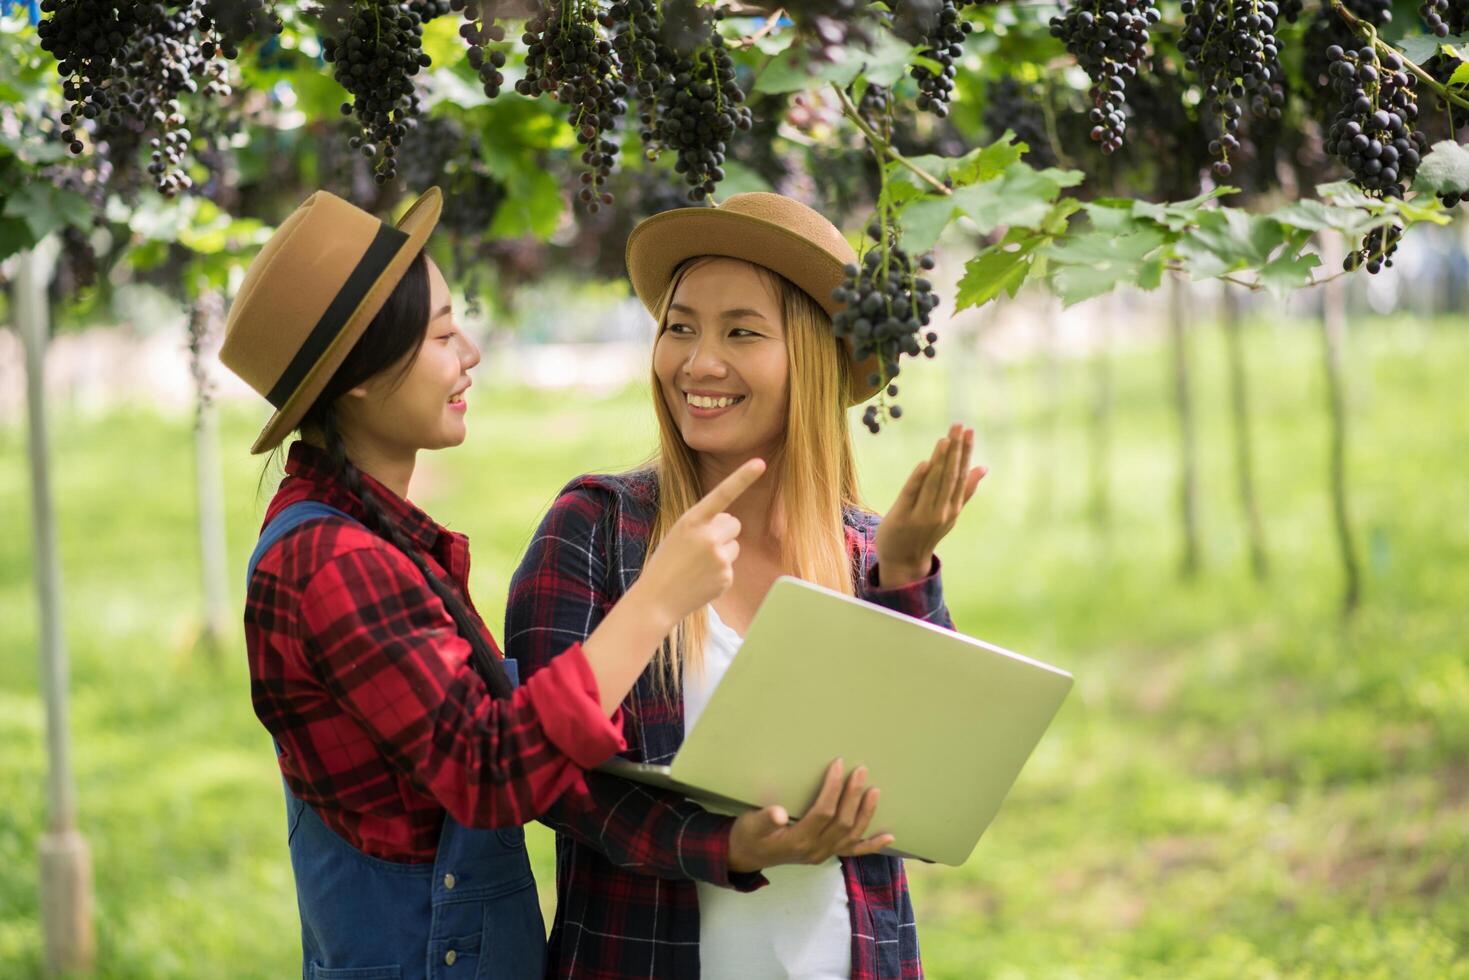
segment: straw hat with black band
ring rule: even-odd
[[[774,193],[754,192],[734,195],[716,207],[681,208],[656,214],[638,224],[629,237],[626,254],[629,276],[640,301],[656,315],[655,307],[683,261],[702,256],[720,256],[740,259],[776,272],[808,294],[831,317],[845,306],[832,298],[832,293],[845,280],[844,266],[858,261],[854,249],[838,229],[822,215],[798,201]],[[850,342],[845,345],[850,365],[849,404],[856,405],[875,395],[881,386],[870,384],[871,377],[881,371],[876,355],[860,363],[853,360]]]
[[[252,262],[229,313],[219,359],[277,409],[250,450],[257,455],[275,448],[300,422],[399,282],[436,225],[442,208],[442,194],[436,186],[417,199],[394,226],[328,192],[315,191],[279,227]]]

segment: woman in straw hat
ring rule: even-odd
[[[734,520],[721,511],[764,470],[758,460],[737,471],[678,522],[638,588],[628,590],[595,628],[559,649],[557,662],[521,687],[467,597],[468,545],[407,500],[418,451],[459,445],[466,437],[466,392],[480,352],[455,321],[446,282],[423,249],[442,207],[435,187],[392,226],[325,192],[315,193],[283,223],[251,265],[230,313],[221,359],[277,409],[252,449],[264,453],[298,431],[249,568],[245,628],[254,708],[275,742],[286,793],[289,841],[302,925],[305,978],[535,978],[543,973],[545,933],[520,827],[560,797],[584,794],[583,773],[625,747],[619,705],[668,629],[721,593],[732,577]]]
[[[969,467],[973,432],[956,426],[915,469],[884,520],[860,506],[846,409],[876,394],[871,364],[857,365],[832,331],[833,295],[854,252],[832,223],[800,203],[775,194],[741,194],[714,208],[684,208],[648,218],[633,231],[626,250],[633,288],[658,321],[651,377],[661,445],[651,467],[618,476],[584,476],[569,485],[553,506],[511,584],[506,647],[532,678],[557,666],[563,644],[599,627],[604,612],[642,582],[700,492],[757,456],[771,467],[729,510],[740,526],[733,585],[704,608],[684,616],[630,693],[624,716],[632,759],[669,762],[729,664],[760,601],[777,576],[789,573],[925,620],[949,625],[934,552],[985,473]],[[860,766],[847,775],[838,761],[827,771],[819,797],[805,818],[793,824],[778,806],[732,818],[709,813],[690,802],[600,773],[587,775],[587,793],[559,799],[542,819],[558,831],[558,904],[550,942],[550,976],[609,978],[901,978],[920,974],[916,933],[902,862],[880,854],[893,837],[866,834],[877,797]]]

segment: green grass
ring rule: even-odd
[[[1110,526],[1101,530],[1088,517],[1090,365],[1062,364],[1058,422],[1047,427],[1042,364],[969,366],[956,396],[945,359],[911,368],[903,423],[858,443],[869,497],[880,509],[941,428],[951,395],[970,406],[992,474],[943,551],[949,600],[961,629],[1072,669],[1078,686],[968,865],[911,870],[925,960],[932,977],[1469,977],[1469,935],[1469,416],[1461,380],[1469,371],[1469,339],[1461,325],[1379,321],[1354,333],[1350,350],[1350,487],[1366,582],[1366,604],[1350,624],[1336,615],[1340,581],[1325,485],[1327,436],[1318,337],[1308,324],[1253,324],[1248,348],[1255,403],[1259,492],[1273,564],[1267,584],[1249,578],[1234,481],[1221,347],[1215,332],[1201,331],[1196,352],[1204,574],[1190,583],[1177,579],[1176,454],[1166,351],[1145,347],[1116,355]],[[213,663],[191,650],[198,601],[188,421],[137,409],[91,418],[59,409],[53,422],[80,821],[95,853],[100,971],[106,977],[282,977],[297,969],[297,927],[278,782],[268,740],[251,713],[240,647]],[[508,578],[545,505],[572,475],[635,464],[653,444],[645,391],[603,399],[478,388],[467,447],[425,459],[416,496],[431,512],[475,541],[474,596],[497,630]],[[33,977],[41,971],[35,850],[44,819],[43,713],[39,701],[23,430],[0,433],[0,663],[0,976]],[[260,463],[243,452],[263,413],[234,410],[225,418],[232,564],[241,569],[269,491],[257,497]],[[554,901],[548,833],[530,834],[544,902]]]

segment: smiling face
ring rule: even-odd
[[[674,291],[664,324],[654,347],[653,370],[668,411],[689,449],[736,462],[754,455],[771,455],[781,444],[787,420],[789,367],[781,300],[767,277],[748,262],[726,258],[704,259],[684,274]]]
[[[427,262],[430,291],[429,320],[423,342],[411,360],[381,372],[348,391],[343,399],[356,437],[370,440],[381,451],[396,456],[422,449],[438,449],[461,444],[466,436],[466,391],[472,383],[468,372],[480,361],[480,350],[459,326],[453,312],[449,287],[439,268],[431,260]]]

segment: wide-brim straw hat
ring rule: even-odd
[[[251,264],[229,313],[219,359],[277,409],[250,449],[257,454],[274,449],[298,425],[399,282],[436,225],[442,208],[442,192],[434,186],[417,199],[394,226],[326,191],[314,192],[280,225]]]
[[[679,208],[653,215],[638,224],[629,237],[626,250],[627,267],[634,290],[647,309],[657,316],[656,306],[682,262],[701,256],[719,256],[740,259],[776,272],[807,293],[831,317],[846,305],[833,299],[832,293],[845,279],[844,266],[857,261],[856,252],[839,230],[825,217],[798,201],[775,193],[753,192],[734,195],[716,207]],[[849,340],[845,345],[850,365],[849,402],[855,405],[873,396],[881,386],[870,383],[872,375],[881,375],[877,356],[857,363]]]

